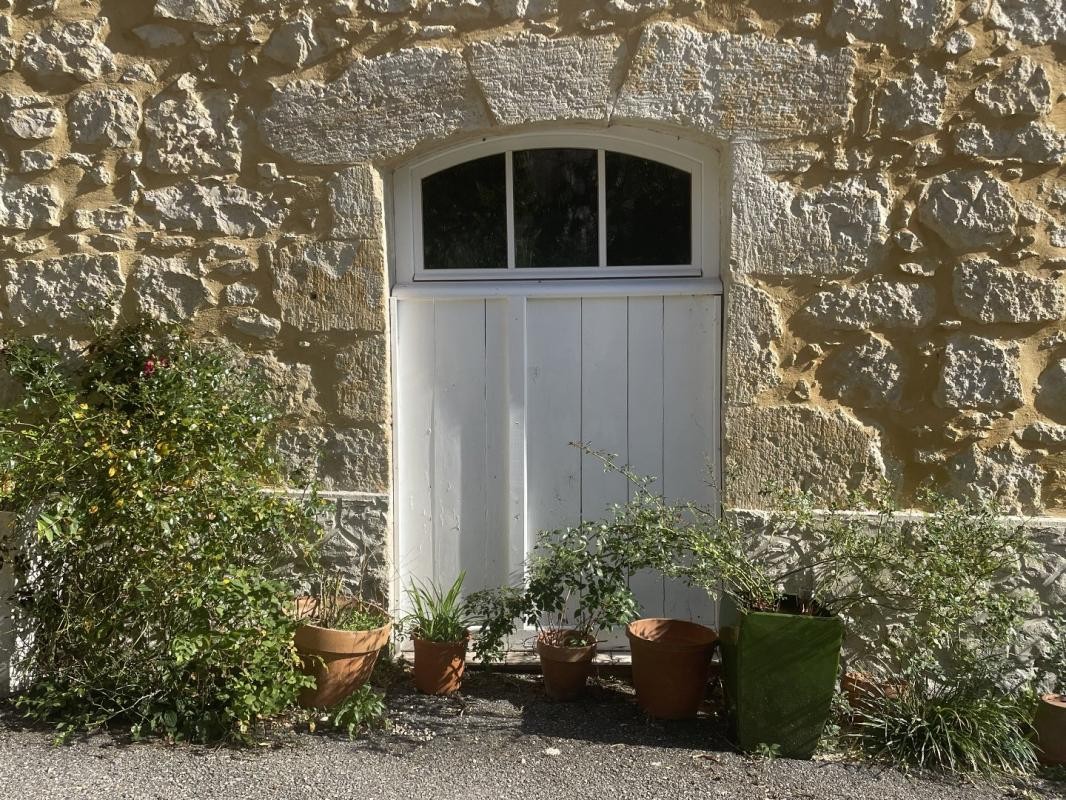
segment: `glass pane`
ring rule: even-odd
[[[607,266],[627,266],[684,265],[691,264],[691,174],[668,165],[626,154],[607,152],[605,156]]]
[[[506,191],[505,154],[496,154],[454,166],[423,178],[421,183],[422,203],[423,263],[425,269],[507,269]]]
[[[592,149],[537,149],[513,152],[513,167],[516,267],[561,267],[598,266],[597,151]]]

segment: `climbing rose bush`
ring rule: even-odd
[[[136,736],[154,734],[199,740],[249,736],[257,722],[290,706],[309,679],[301,674],[292,636],[293,564],[313,565],[321,531],[314,518],[318,502],[311,490],[298,498],[262,490],[285,483],[273,442],[277,417],[258,377],[237,354],[221,345],[195,342],[178,329],[152,325],[127,329],[99,338],[74,368],[27,342],[13,343],[3,351],[7,370],[22,387],[20,400],[0,412],[0,497],[20,522],[2,550],[17,568],[17,622],[29,643],[18,659],[25,690],[16,703],[26,716],[55,725],[61,736],[119,723]]]

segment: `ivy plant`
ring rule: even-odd
[[[219,344],[195,341],[179,329],[151,324],[125,328],[96,339],[73,366],[28,342],[11,342],[2,353],[6,370],[22,387],[21,402],[0,411],[0,500],[18,516],[20,534],[4,541],[6,557],[15,559],[20,575],[16,604],[27,647],[17,666],[27,687],[16,703],[26,716],[55,725],[62,734],[121,724],[136,737],[154,734],[199,740],[248,736],[258,720],[286,709],[312,680],[302,674],[293,641],[291,564],[313,564],[322,533],[315,520],[318,502],[312,490],[299,497],[262,490],[286,482],[273,442],[278,420],[259,377],[236,352]]]

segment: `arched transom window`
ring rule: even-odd
[[[396,177],[397,281],[601,278],[612,277],[688,277],[717,275],[717,262],[708,243],[716,239],[717,213],[712,179],[716,171],[702,150],[678,139],[639,132],[631,134],[579,132],[509,136],[467,145],[398,170]]]

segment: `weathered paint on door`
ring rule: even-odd
[[[412,577],[448,581],[465,569],[469,591],[519,580],[522,562],[538,531],[603,516],[612,504],[626,501],[630,488],[622,475],[605,473],[600,462],[569,444],[578,441],[614,453],[641,473],[658,476],[655,487],[667,496],[716,505],[718,499],[721,298],[712,294],[521,297],[394,299],[396,374],[396,571],[401,586]],[[715,622],[715,608],[705,593],[666,583],[658,575],[638,574],[631,579],[645,614]]]

